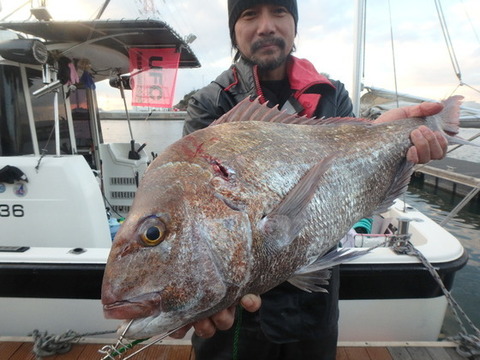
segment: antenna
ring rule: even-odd
[[[37,20],[42,21],[49,21],[53,20],[51,15],[47,9],[46,4],[46,0],[40,0],[39,2],[39,6],[37,7],[31,7],[31,14],[34,15]]]

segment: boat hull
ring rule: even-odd
[[[339,341],[436,341],[439,337],[448,304],[440,286],[422,264],[341,264],[340,269],[340,298]],[[438,263],[432,264],[439,274],[446,289],[451,290],[454,282],[455,273],[465,265],[468,259],[465,251],[459,258],[447,263]]]
[[[346,342],[396,342],[437,341],[441,330],[447,305],[447,299],[443,296],[432,298],[396,299],[343,300],[339,304],[340,313],[339,326],[339,341]]]
[[[23,253],[0,253],[0,307],[7,310],[7,319],[0,323],[0,336],[26,336],[35,329],[52,333],[62,333],[70,329],[83,333],[117,329],[120,321],[104,319],[100,299],[101,284],[109,248],[96,249],[86,248],[81,252],[66,248],[31,248]],[[339,341],[432,341],[438,338],[444,318],[447,302],[440,286],[416,257],[397,254],[389,247],[380,247],[357,259],[340,266],[340,298]],[[455,273],[466,264],[468,257],[457,239],[418,211],[404,206],[398,201],[384,216],[391,219],[404,218],[412,220],[409,231],[412,235],[412,242],[430,261],[438,272],[446,288],[450,290],[453,285]]]

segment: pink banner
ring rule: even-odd
[[[159,107],[172,108],[177,74],[181,52],[177,52],[175,48],[159,49],[147,49],[133,48],[129,50],[132,94],[132,105],[137,106]]]

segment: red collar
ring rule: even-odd
[[[295,90],[303,92],[307,88],[313,85],[318,84],[327,84],[333,87],[335,86],[323,75],[319,73],[311,62],[305,59],[300,59],[290,55],[287,66],[287,72],[291,88]]]

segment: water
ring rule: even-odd
[[[475,149],[470,146],[463,146],[456,149],[448,155],[449,157],[464,160],[480,163],[480,152],[477,147]],[[469,139],[474,136],[479,134],[480,129],[468,128],[461,128],[459,132],[459,136],[465,139]],[[480,145],[480,137],[472,141],[475,144]]]
[[[453,296],[462,308],[477,327],[480,327],[480,311],[479,307],[480,301],[480,201],[478,198],[470,201],[462,211],[445,225],[445,228],[455,236],[462,244],[470,256],[467,265],[462,269],[456,273],[455,281],[452,291]],[[454,196],[448,191],[437,189],[430,185],[410,184],[408,192],[406,196],[406,202],[413,206],[438,223],[442,221],[449,213],[462,199],[462,197]],[[443,332],[447,335],[454,335],[460,330],[451,312],[449,311],[445,320]]]
[[[444,227],[457,237],[469,254],[469,261],[463,269],[457,272],[452,292],[454,297],[477,327],[480,327],[480,200],[471,200],[469,204],[461,211]],[[433,186],[411,184],[405,201],[439,223],[440,223],[459,202],[462,198],[441,190],[435,190]],[[163,121],[147,120],[131,122],[134,139],[140,143],[147,143],[146,153],[159,153],[167,146],[181,137],[183,120]],[[102,122],[103,137],[105,142],[130,142],[130,136],[127,121],[109,120]],[[480,163],[480,152],[466,146],[456,150],[449,156],[465,160],[474,161]],[[444,326],[444,332],[448,335],[455,335],[459,330],[452,315],[448,314]],[[466,139],[478,133],[480,129],[461,129],[460,135]],[[480,138],[474,141],[480,145]]]

